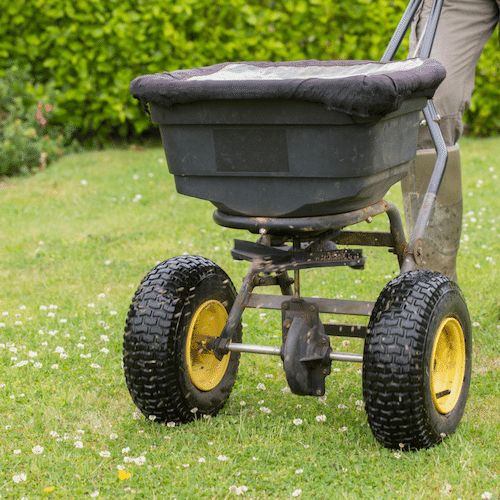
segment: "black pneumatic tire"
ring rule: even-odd
[[[389,448],[417,449],[431,447],[455,430],[463,414],[470,384],[472,339],[469,314],[462,293],[456,284],[441,274],[419,270],[406,273],[392,280],[383,290],[376,303],[370,319],[369,330],[365,342],[363,368],[363,395],[369,424],[374,435],[381,444]],[[452,410],[446,413],[437,410],[431,389],[431,362],[435,340],[447,320],[460,325],[464,342],[462,351],[465,362],[463,373],[456,378],[461,384],[456,392],[457,399]],[[435,397],[443,397],[438,392]]]
[[[208,259],[196,256],[179,256],[159,264],[148,273],[137,290],[130,308],[126,322],[123,351],[123,359],[126,382],[133,401],[145,416],[160,422],[186,423],[204,415],[215,415],[222,407],[228,398],[235,381],[239,362],[239,353],[232,352],[222,380],[212,390],[200,390],[193,385],[188,372],[185,348],[191,318],[202,304],[212,300],[218,301],[228,314],[237,295],[230,279],[222,269]],[[236,336],[235,341],[241,340],[241,325]]]

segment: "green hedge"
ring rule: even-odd
[[[0,72],[12,64],[27,68],[38,83],[52,83],[59,92],[54,112],[56,120],[77,127],[82,135],[104,140],[112,134],[129,137],[139,134],[150,125],[128,93],[128,85],[134,75],[210,64],[227,60],[275,60],[309,58],[329,59],[358,58],[379,58],[405,5],[405,0],[226,0],[219,2],[212,0],[72,0],[0,0]],[[500,61],[493,40],[480,67],[473,106],[468,116],[472,132],[485,134],[497,129],[500,101],[494,68]]]

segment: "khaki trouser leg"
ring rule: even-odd
[[[431,55],[446,67],[447,76],[434,95],[434,103],[441,118],[440,127],[449,150],[446,172],[437,197],[435,208],[422,245],[423,255],[422,267],[441,272],[456,280],[456,259],[460,240],[462,217],[462,205],[460,152],[456,145],[463,131],[462,116],[470,101],[474,85],[475,68],[483,48],[498,22],[499,14],[499,0],[444,0],[443,7]],[[427,127],[420,127],[418,145],[419,149],[414,167],[402,183],[406,220],[409,232],[413,228],[419,207],[431,176],[435,159],[434,147]],[[410,56],[413,54],[423,33],[432,0],[425,0],[415,17],[410,38]]]

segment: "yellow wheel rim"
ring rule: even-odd
[[[436,410],[442,414],[447,414],[453,410],[460,396],[465,372],[466,356],[464,335],[462,327],[458,320],[452,317],[447,317],[441,322],[435,338],[432,352],[430,368],[430,386],[432,395],[432,399]]]
[[[214,354],[206,348],[207,343],[215,337],[219,336],[226,323],[228,317],[228,313],[222,303],[216,300],[208,300],[199,306],[195,312],[191,320],[186,341],[185,357],[188,374],[194,386],[202,391],[209,391],[215,388],[222,380],[226,372],[229,363],[230,353],[227,354],[219,361]]]

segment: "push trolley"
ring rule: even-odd
[[[429,58],[443,0],[434,1],[416,59],[392,61],[421,1],[411,0],[380,62],[368,61],[300,61],[277,63],[228,63],[202,68],[139,77],[131,83],[131,92],[144,104],[159,127],[169,166],[180,193],[209,200],[217,207],[213,218],[218,225],[247,231],[256,236],[252,241],[235,239],[232,258],[250,263],[238,293],[226,273],[212,261],[198,256],[178,256],[160,263],[146,275],[135,295],[127,318],[124,340],[124,367],[127,384],[135,405],[147,416],[159,422],[186,423],[205,415],[216,415],[228,398],[236,378],[241,352],[280,356],[291,392],[301,395],[322,396],[325,392],[325,378],[330,374],[332,362],[362,363],[363,396],[369,425],[378,442],[389,448],[419,449],[436,444],[456,429],[464,411],[471,375],[471,327],[467,307],[459,287],[446,276],[427,270],[421,246],[446,166],[447,152],[431,97],[445,75],[443,66]],[[397,259],[401,273],[387,284],[375,302],[303,297],[300,286],[302,269],[344,266],[362,270],[366,264],[361,247],[388,247]],[[404,177],[414,156],[422,111],[437,151],[436,164],[415,225],[407,241],[398,208],[382,199],[390,187]],[[246,308],[272,309],[281,313],[282,346],[252,345],[244,342],[241,319]],[[330,337],[364,338],[363,355],[332,350]],[[378,232],[345,228],[386,213],[390,231]],[[369,324],[323,324],[322,313],[369,317]],[[257,293],[258,287],[276,286],[281,294]]]

